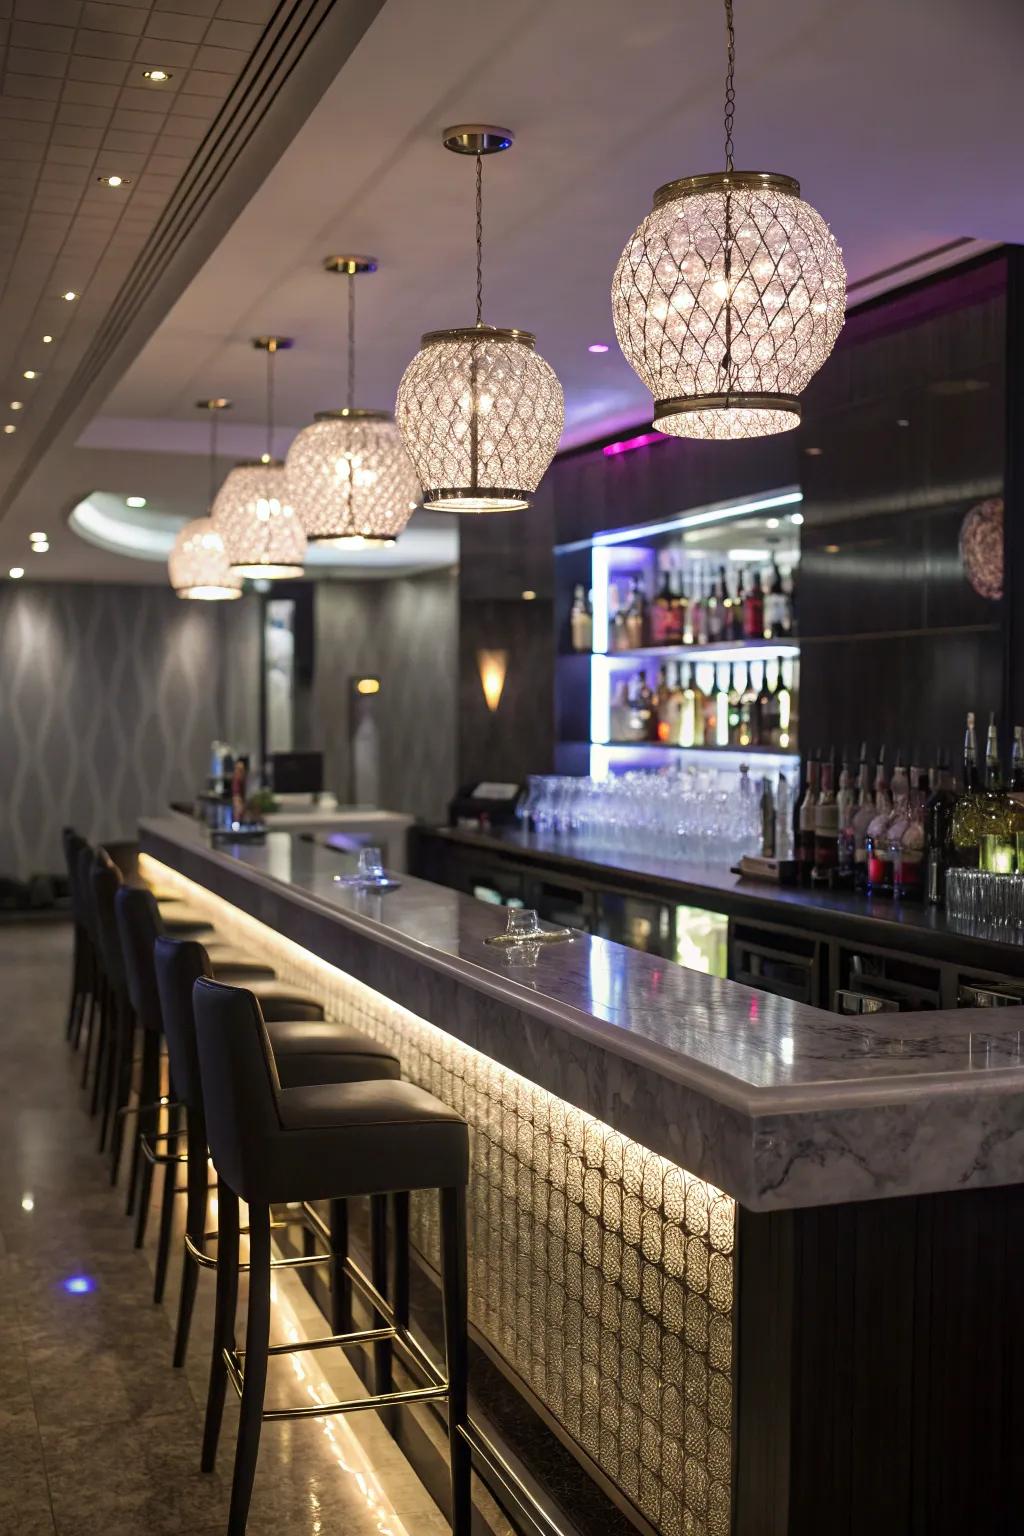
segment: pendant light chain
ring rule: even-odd
[[[354,270],[350,269],[348,276],[348,353],[347,357],[348,375],[347,405],[350,410],[354,407],[355,395],[355,325],[356,321],[355,276]]]
[[[274,359],[276,351],[276,343],[272,338],[267,347],[267,376],[266,399],[267,435],[266,458],[267,462],[271,461],[273,457],[274,411]]]
[[[733,15],[733,0],[724,0],[727,38],[727,68],[724,113],[725,147],[726,170],[731,173],[734,168],[734,156],[733,133],[735,110],[735,87],[734,83],[735,65],[735,33]]]
[[[482,295],[483,291],[482,260],[483,227],[482,222],[482,155],[477,155],[476,160],[476,326],[482,326]]]

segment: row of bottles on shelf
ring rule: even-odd
[[[838,762],[834,754],[808,759],[804,792],[796,811],[795,854],[800,882],[943,905],[946,873],[950,865],[1006,871],[1016,868],[1016,835],[1024,832],[1024,726],[1014,728],[1010,782],[1004,783],[995,718],[991,716],[987,736],[984,780],[980,771],[974,714],[967,715],[962,783],[956,785],[947,757],[940,753],[933,765],[906,764],[897,752],[890,780],[883,746],[872,771],[865,743],[862,747],[856,775],[849,760]],[[776,848],[762,850],[783,857]]]
[[[710,662],[669,662],[660,666],[656,685],[652,688],[644,670],[616,682],[610,708],[609,735],[611,743],[656,743],[671,747],[770,748],[783,751],[794,750],[797,737],[798,664],[793,657],[727,664]]]
[[[739,567],[732,576],[724,564],[719,566],[717,576],[697,565],[687,570],[662,556],[660,583],[652,598],[640,574],[610,584],[608,592],[608,649],[613,652],[630,651],[653,647],[787,639],[795,634],[795,592],[792,572],[782,573],[773,555],[767,572],[755,568],[750,575]],[[593,648],[593,615],[591,598],[582,584],[576,585],[570,616],[570,635],[573,651],[588,652]]]

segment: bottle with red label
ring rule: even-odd
[[[755,569],[752,576],[751,586],[746,593],[743,600],[743,626],[744,638],[751,640],[762,639],[764,634],[764,596],[759,571]]]
[[[896,818],[905,818],[909,785],[906,770],[898,753],[893,774],[891,797],[887,785],[880,788],[876,780],[876,814],[868,826],[865,838],[865,847],[867,862],[867,889],[870,894],[892,894],[893,876],[889,834],[890,825]]]

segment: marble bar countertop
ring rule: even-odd
[[[450,889],[408,877],[387,894],[367,893],[335,883],[353,861],[316,839],[271,832],[261,844],[212,844],[204,829],[183,816],[141,822],[140,848],[415,1014],[732,1195],[752,1210],[772,1210],[1024,1182],[1024,1007],[844,1017],[763,993],[586,934],[540,951],[526,964],[483,942],[504,926],[505,912]]]

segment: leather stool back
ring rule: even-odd
[[[241,1198],[249,1201],[252,1191],[260,1188],[264,1144],[282,1133],[276,1103],[281,1086],[264,1020],[252,994],[241,988],[228,988],[206,981],[197,984],[195,999],[197,1040],[210,1150],[218,1173]],[[213,989],[212,1002],[201,990],[204,986]]]
[[[162,1018],[154,959],[154,945],[165,930],[157,903],[150,890],[122,885],[115,891],[115,913],[128,995],[135,1011],[137,1020],[142,1027],[159,1035],[162,1031]]]
[[[186,1106],[191,1122],[196,1119],[205,1142],[205,1122],[193,1010],[192,991],[195,981],[212,974],[205,948],[197,941],[182,941],[161,936],[156,938],[154,946],[154,970],[163,1024],[176,1092]]]
[[[116,917],[115,901],[116,893],[123,883],[120,871],[103,847],[98,847],[92,863],[91,884],[97,942],[109,982],[117,994],[127,1001],[127,981]]]

